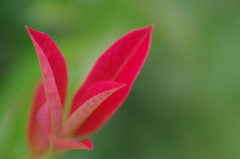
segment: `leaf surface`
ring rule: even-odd
[[[128,33],[115,42],[112,46],[105,51],[96,62],[92,69],[90,73],[83,84],[79,89],[75,95],[72,103],[71,108],[70,115],[74,113],[78,108],[81,105],[87,100],[83,97],[89,87],[94,83],[101,81],[112,81],[120,83],[124,83],[128,85],[112,95],[100,104],[96,110],[92,113],[78,130],[75,134],[76,137],[81,136],[92,134],[102,127],[107,120],[111,117],[127,97],[134,81],[139,73],[148,54],[150,46],[151,40],[151,35],[153,26],[149,26],[143,28],[137,29]]]
[[[44,144],[43,143],[43,148],[46,150],[48,150],[50,146],[50,139],[52,134],[51,129],[51,123],[50,112],[50,108],[49,101],[46,101],[37,114],[37,118],[40,125],[41,125],[41,129],[43,133],[41,137],[42,140]]]
[[[84,96],[87,101],[81,106],[68,118],[66,123],[63,129],[62,135],[65,136],[71,136],[87,119],[98,107],[101,103],[115,92],[119,90],[121,88],[125,86],[126,86],[126,84],[113,82],[109,81],[101,81],[92,85],[85,94]]]
[[[46,94],[51,106],[51,115],[56,133],[60,132],[61,128],[62,120],[62,107],[63,107],[66,95],[68,77],[67,76],[67,68],[65,60],[63,56],[54,41],[47,35],[43,33],[34,30],[28,27],[26,27],[27,30],[31,38],[35,48],[40,64],[42,72],[44,79],[44,83],[46,90]]]

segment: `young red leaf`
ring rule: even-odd
[[[81,105],[86,101],[83,97],[87,90],[92,84],[97,82],[106,80],[121,83],[126,83],[127,86],[116,92],[100,104],[97,108],[89,117],[77,131],[74,136],[83,136],[91,134],[95,132],[102,127],[107,120],[111,117],[123,102],[128,95],[134,81],[139,73],[148,54],[150,46],[151,40],[151,35],[153,26],[149,26],[144,28],[138,29],[128,33],[115,42],[113,45],[102,54],[93,67],[90,73],[83,84],[79,89],[74,97],[71,108],[70,115],[74,113],[78,108]]]
[[[43,83],[41,82],[39,82],[37,86],[34,99],[33,104],[31,108],[29,123],[27,132],[27,136],[29,148],[33,154],[31,155],[36,155],[39,153],[41,153],[44,143],[41,137],[43,136],[43,132],[40,125],[37,120],[36,116],[38,112],[42,106],[46,101],[46,100]]]
[[[75,111],[68,119],[64,127],[63,128],[62,135],[65,136],[69,136],[73,134],[86,120],[96,109],[102,102],[115,92],[126,85],[127,84],[113,82],[109,81],[102,81],[94,84],[89,88],[85,95],[88,100]]]
[[[31,38],[35,48],[41,67],[44,79],[45,89],[46,87],[46,94],[51,106],[51,117],[53,121],[54,128],[57,133],[60,132],[61,128],[62,120],[62,107],[64,103],[66,95],[67,83],[67,68],[65,60],[57,46],[53,40],[47,35],[43,33],[35,31],[30,28],[26,27],[27,30]]]

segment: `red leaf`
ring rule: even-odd
[[[86,101],[83,97],[89,87],[94,83],[105,80],[110,81],[114,81],[120,83],[126,83],[127,86],[118,91],[105,100],[89,117],[78,130],[74,136],[82,136],[91,134],[95,132],[102,127],[107,120],[111,117],[123,102],[128,95],[134,81],[139,73],[148,54],[150,46],[151,40],[151,35],[153,26],[149,26],[144,28],[138,29],[128,33],[122,37],[117,41],[108,49],[101,56],[97,61],[83,84],[79,89],[74,97],[71,108],[70,114],[73,114],[78,108],[81,105]]]
[[[50,103],[51,107],[52,118],[54,127],[56,132],[60,132],[61,128],[62,120],[62,108],[65,100],[67,85],[67,68],[65,60],[57,46],[53,40],[47,35],[43,33],[35,31],[30,28],[26,27],[27,30],[31,38],[35,48],[41,67],[44,79],[44,82],[46,90],[46,94]]]
[[[42,106],[46,101],[46,100],[43,83],[41,82],[39,82],[37,86],[35,95],[32,107],[31,108],[30,117],[29,122],[27,135],[29,148],[30,149],[32,153],[40,153],[44,144],[43,140],[41,138],[43,134],[43,132],[40,125],[37,120],[36,116],[38,112]]]
[[[97,108],[101,103],[115,92],[126,85],[126,84],[119,83],[108,81],[102,81],[94,84],[89,88],[85,95],[86,99],[88,99],[85,103],[78,108],[68,119],[64,127],[63,128],[62,135],[65,136],[71,136],[86,120]]]

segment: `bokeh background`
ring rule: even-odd
[[[75,150],[66,152],[60,159],[182,159],[240,159],[240,34],[240,0],[234,0],[120,0],[20,0],[9,0],[0,2],[0,159],[11,159],[24,158],[27,153],[25,138],[26,125],[34,87],[41,74],[37,58],[31,41],[24,27],[25,26],[47,33],[56,41],[66,58],[69,68],[70,83],[68,101],[82,81],[99,55],[117,39],[128,31],[155,23],[151,50],[148,58],[125,103],[104,127],[92,137],[95,149],[93,151]]]

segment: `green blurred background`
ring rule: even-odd
[[[27,152],[25,137],[26,125],[33,92],[36,82],[41,76],[39,65],[32,43],[24,27],[28,26],[34,29],[49,34],[57,43],[66,58],[69,68],[70,81],[68,101],[82,81],[99,55],[117,39],[128,31],[155,23],[151,50],[148,58],[128,98],[120,109],[102,129],[92,137],[95,149],[93,151],[75,150],[66,152],[60,159],[202,159],[240,159],[240,153],[240,26],[240,0],[234,0],[120,0],[19,0],[9,0],[0,2],[0,159],[7,159],[23,158]]]

